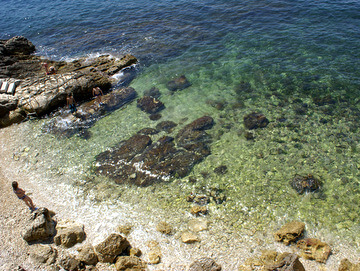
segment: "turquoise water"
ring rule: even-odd
[[[161,120],[171,120],[179,124],[173,135],[185,124],[204,115],[211,115],[217,124],[209,132],[213,137],[210,156],[194,167],[190,175],[196,182],[187,177],[141,189],[129,187],[125,190],[105,179],[94,176],[90,168],[96,155],[145,127],[155,127],[158,122],[152,121],[132,103],[97,122],[90,130],[92,136],[88,141],[77,137],[61,140],[41,131],[46,119],[29,123],[18,129],[29,135],[19,145],[30,148],[30,154],[44,166],[32,165],[30,170],[47,172],[48,177],[82,186],[99,201],[112,197],[136,203],[140,197],[145,205],[181,213],[191,206],[184,198],[192,192],[200,192],[213,188],[222,189],[228,199],[223,205],[210,204],[209,216],[214,220],[223,220],[235,231],[254,228],[273,229],[283,220],[299,219],[307,223],[307,227],[314,231],[323,229],[359,244],[360,158],[359,132],[360,50],[360,3],[356,1],[203,1],[52,1],[48,4],[41,1],[1,1],[0,22],[0,39],[6,39],[16,35],[24,35],[36,45],[39,54],[58,60],[98,53],[110,53],[117,56],[130,52],[139,59],[139,74],[131,84],[140,95],[155,85],[161,91],[161,100],[166,106]],[[297,195],[288,183],[297,174],[304,175],[312,173],[324,183],[321,193]],[[248,141],[244,136],[243,116],[253,111],[263,112],[271,122],[268,127],[254,132],[255,139]],[[193,86],[172,95],[166,88],[166,82],[184,73]],[[214,173],[214,168],[227,165],[227,173],[220,175]],[[120,193],[111,193],[118,188]]]

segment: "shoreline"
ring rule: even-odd
[[[202,257],[211,257],[226,270],[237,270],[238,266],[244,263],[247,258],[260,255],[262,249],[271,249],[281,252],[296,252],[295,246],[286,246],[281,243],[276,243],[271,233],[257,232],[249,235],[240,232],[234,233],[228,228],[224,228],[222,222],[210,221],[209,230],[199,233],[201,242],[193,244],[184,244],[179,240],[181,231],[186,227],[186,221],[192,217],[187,213],[175,214],[174,220],[181,224],[175,226],[177,232],[172,236],[165,236],[156,231],[156,222],[166,215],[163,210],[143,210],[138,206],[131,206],[125,203],[122,207],[112,205],[112,202],[95,203],[77,196],[81,191],[67,185],[56,182],[52,184],[37,180],[36,172],[31,176],[21,169],[27,166],[21,161],[15,161],[13,157],[16,152],[16,141],[11,140],[18,127],[14,126],[0,130],[0,143],[2,150],[0,173],[1,184],[3,188],[0,197],[3,208],[0,214],[3,220],[0,230],[3,243],[0,249],[0,254],[5,260],[1,267],[5,269],[8,265],[15,264],[31,270],[44,270],[43,267],[34,266],[28,256],[29,246],[20,236],[21,230],[25,227],[27,217],[30,213],[25,204],[12,195],[11,181],[15,179],[19,181],[20,187],[24,188],[38,207],[44,206],[49,209],[55,211],[58,221],[71,220],[84,224],[87,238],[84,242],[67,251],[76,254],[76,248],[88,242],[94,245],[102,240],[120,225],[119,220],[126,224],[130,221],[133,226],[133,230],[127,238],[133,246],[141,249],[143,253],[142,259],[146,259],[146,255],[149,250],[147,243],[153,240],[159,242],[162,254],[161,264],[148,266],[148,270],[187,270],[188,266],[195,260]],[[338,270],[339,263],[344,258],[348,258],[351,262],[356,263],[360,260],[356,257],[357,251],[334,236],[329,236],[329,240],[321,240],[329,243],[333,251],[326,264],[322,264],[300,258],[306,270]],[[103,271],[116,270],[112,267],[103,265],[98,269]],[[307,228],[307,233],[311,238],[316,233],[311,229]],[[125,210],[131,212],[121,213]]]

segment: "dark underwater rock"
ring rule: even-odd
[[[168,136],[163,136],[154,143],[149,135],[137,134],[126,140],[121,142],[115,147],[96,156],[94,168],[96,174],[104,175],[109,177],[119,184],[127,182],[140,186],[146,186],[158,181],[165,181],[172,177],[184,177],[189,174],[194,165],[203,160],[206,156],[210,154],[210,149],[209,144],[212,138],[203,130],[212,128],[213,119],[209,117],[203,117],[196,120],[183,128],[181,132],[175,138]]]
[[[153,135],[158,133],[160,132],[156,129],[152,128],[145,128],[141,129],[139,132],[138,130],[138,134],[147,135]]]
[[[160,131],[164,131],[168,133],[172,132],[173,128],[177,126],[177,124],[175,122],[171,121],[163,121],[161,122],[156,125],[156,129]]]
[[[159,99],[158,98],[162,95],[161,94],[158,88],[154,87],[150,88],[152,89],[147,90],[144,92],[144,96],[149,96],[155,98]]]
[[[155,98],[149,96],[145,96],[137,100],[137,106],[143,111],[147,113],[152,114],[156,113],[164,109],[165,107],[163,103]]]
[[[305,192],[315,192],[319,190],[321,186],[321,181],[315,178],[313,175],[309,174],[305,176],[296,175],[291,182],[291,186],[296,190],[298,194],[302,194]]]
[[[172,80],[167,83],[167,88],[171,91],[175,91],[182,90],[190,86],[191,86],[190,82],[189,82],[185,76],[186,75],[183,75],[179,77]]]
[[[260,113],[253,112],[245,116],[244,117],[244,124],[246,128],[251,130],[252,129],[262,128],[266,127],[269,123],[269,121],[265,116],[264,114]]]

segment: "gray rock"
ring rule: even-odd
[[[15,36],[5,42],[4,47],[6,51],[7,54],[13,54],[15,55],[20,54],[25,55],[29,55],[35,52],[35,47],[29,40],[22,36]]]
[[[56,222],[52,219],[51,214],[51,213],[48,209],[44,208],[40,208],[34,212],[31,217],[29,223],[30,225],[27,227],[22,235],[23,239],[28,242],[40,241],[44,241],[54,236],[56,232],[55,228],[56,226]]]
[[[188,271],[219,271],[221,270],[221,266],[216,263],[213,259],[204,257],[197,260],[191,264]]]
[[[36,244],[30,247],[30,257],[35,264],[45,264],[49,265],[55,263],[58,255],[58,251],[53,247],[49,245]]]
[[[128,249],[130,245],[127,239],[119,234],[115,233],[109,235],[104,241],[99,244],[95,246],[95,252],[100,262],[107,263],[114,263],[116,259],[116,257],[120,255],[120,254]]]
[[[84,229],[84,225],[82,225],[74,223],[64,223],[60,224],[59,222],[56,227],[57,233],[54,239],[55,244],[67,248],[74,246],[76,243],[80,243],[85,240],[86,235]]]

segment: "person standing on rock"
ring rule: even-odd
[[[74,98],[72,93],[69,93],[67,99],[67,104],[69,108],[71,113],[74,114],[77,110],[76,106],[76,102]]]
[[[45,69],[46,76],[47,75],[55,74],[56,72],[55,68],[54,66],[50,66],[50,68],[49,68],[47,63],[46,62],[42,63],[42,65]]]
[[[101,97],[103,94],[102,90],[97,86],[98,87],[94,87],[92,93],[93,91],[93,96],[95,97],[97,102],[98,102],[99,105],[102,105],[101,98]]]
[[[30,197],[26,195],[24,190],[18,187],[18,183],[15,181],[13,181],[12,184],[13,190],[15,194],[16,194],[18,198],[24,201],[27,206],[28,206],[31,211],[32,212],[38,209],[34,206],[34,205]]]

